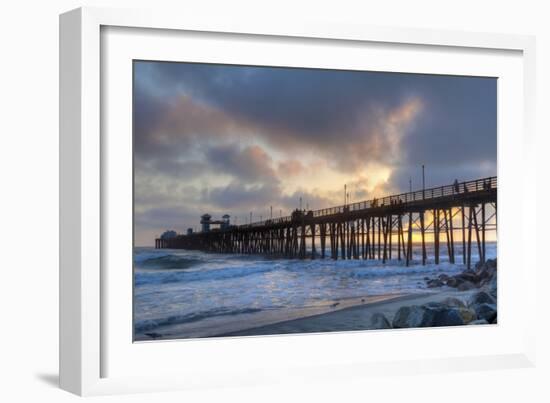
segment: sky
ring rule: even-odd
[[[254,221],[288,214],[302,203],[302,208],[317,209],[344,204],[344,184],[352,202],[408,191],[410,180],[414,189],[421,189],[423,163],[427,187],[497,175],[497,80],[493,78],[377,72],[242,66],[144,61],[134,61],[133,121],[134,149],[134,234],[136,246],[154,246],[154,239],[169,228],[182,233],[188,228],[200,229],[200,215],[208,212],[216,220],[229,213],[232,223],[241,224],[249,222],[251,212]]]

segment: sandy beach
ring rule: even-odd
[[[443,326],[469,323],[478,320],[486,320],[492,324],[496,313],[496,261],[473,271],[464,270],[463,266],[444,263],[440,265],[430,264],[407,267],[394,260],[381,267],[376,261],[339,261],[337,265],[327,260],[275,260],[252,256],[228,256],[185,251],[160,251],[145,249],[141,252],[136,279],[136,316],[134,341],[145,341],[215,337],[328,332],[403,327]],[[483,296],[471,302],[471,294],[487,289],[494,296]],[[400,320],[393,323],[399,308],[419,307],[413,311],[400,313]],[[462,301],[457,308],[456,302],[443,301],[450,296]]]
[[[345,299],[307,308],[282,311],[243,314],[235,317],[218,317],[206,319],[198,323],[191,323],[168,326],[159,330],[155,333],[144,333],[136,335],[136,341],[189,338],[239,336],[287,334],[328,332],[335,331],[355,331],[372,329],[371,318],[375,313],[381,313],[391,320],[402,306],[421,305],[432,302],[440,302],[450,297],[466,301],[478,290],[460,291],[452,289],[445,289],[426,293],[405,295],[393,294]]]
[[[162,327],[156,333],[144,332],[136,334],[136,341],[144,341],[153,339],[160,340],[164,339],[181,338],[215,337],[232,334],[236,335],[254,329],[275,326],[316,317],[322,315],[331,314],[355,307],[365,307],[401,299],[406,296],[399,294],[387,294],[385,295],[369,296],[341,299],[321,302],[315,305],[301,308],[244,313],[239,315],[223,316],[207,318],[199,322],[183,323]],[[332,328],[326,331],[336,330]]]
[[[313,315],[292,320],[275,323],[269,325],[216,335],[220,336],[239,336],[308,333],[314,333],[336,331],[346,331],[369,330],[372,314],[381,313],[392,319],[399,308],[409,305],[421,305],[432,302],[441,302],[450,296],[465,301],[478,290],[461,291],[453,290],[445,290],[437,293],[430,293],[387,297],[359,305],[351,306],[331,312]]]

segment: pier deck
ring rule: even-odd
[[[296,210],[289,216],[269,219],[242,225],[231,225],[226,228],[181,235],[168,239],[155,239],[155,248],[187,249],[223,253],[262,254],[283,258],[379,259],[385,262],[395,253],[409,265],[412,260],[413,245],[422,250],[422,264],[427,264],[427,234],[433,244],[434,260],[437,265],[440,261],[441,247],[446,248],[450,263],[454,263],[456,258],[455,248],[457,236],[462,246],[462,261],[471,268],[472,247],[477,247],[480,261],[486,261],[486,231],[496,231],[497,197],[497,176],[388,196],[381,198],[317,210]],[[417,242],[413,242],[414,233],[419,238]]]

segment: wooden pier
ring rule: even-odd
[[[408,266],[412,262],[413,248],[418,248],[422,264],[426,264],[428,257],[427,244],[432,242],[434,263],[439,264],[442,251],[448,255],[449,262],[455,263],[458,256],[469,269],[472,264],[472,249],[477,248],[479,260],[485,261],[487,231],[496,231],[497,197],[497,177],[491,177],[426,189],[314,211],[295,210],[290,216],[224,228],[178,236],[168,239],[156,239],[155,248],[187,249],[221,253],[261,254],[285,258],[314,259],[318,258],[345,259],[377,259],[383,262],[393,259],[404,260]],[[462,245],[461,253],[454,253],[458,241]]]

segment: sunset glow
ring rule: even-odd
[[[318,209],[344,204],[344,184],[351,202],[370,199],[421,188],[421,165],[426,165],[426,187],[453,183],[454,179],[465,180],[496,175],[496,79],[408,74],[151,62],[134,62],[134,183],[135,237],[136,245],[151,245],[156,236],[170,228],[184,234],[187,228],[198,228],[200,215],[207,212],[216,218],[228,213],[233,223],[246,223],[252,212],[253,220],[289,214],[303,202],[303,208]]]

